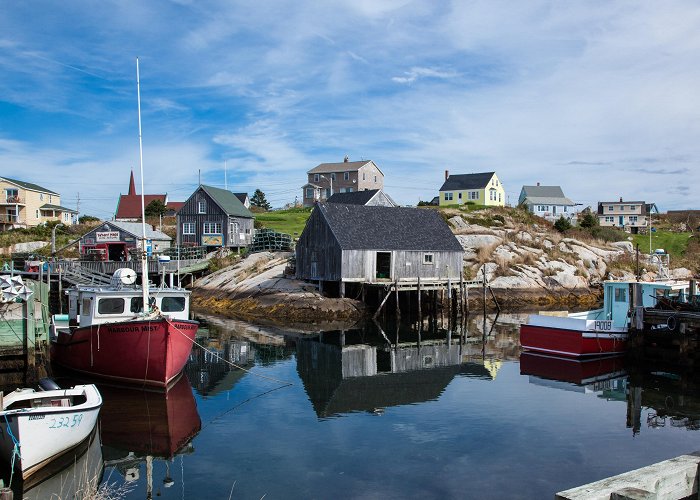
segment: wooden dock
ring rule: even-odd
[[[612,477],[560,492],[555,495],[555,500],[678,500],[692,497],[696,498],[699,490],[698,483],[700,464],[700,451],[692,454],[684,455]]]

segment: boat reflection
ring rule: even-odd
[[[139,481],[142,463],[146,465],[147,496],[152,493],[153,468],[156,461],[164,462],[166,471],[169,470],[170,461],[177,456],[194,452],[191,441],[201,428],[201,423],[191,385],[188,376],[184,374],[179,380],[165,392],[135,390],[131,388],[100,386],[104,401],[101,416],[101,424],[103,451],[105,466],[115,468],[127,482]],[[166,487],[173,484],[168,472],[166,472],[164,482]]]
[[[99,430],[96,426],[92,434],[72,452],[66,454],[47,465],[24,482],[16,476],[11,488],[15,498],[29,499],[64,498],[88,498],[98,493],[103,474],[104,467]]]
[[[585,359],[564,358],[527,352],[523,352],[520,357],[520,370],[522,375],[528,375],[530,383],[569,391],[600,394],[609,399],[625,400],[627,374],[624,367],[624,357],[620,356]]]
[[[401,342],[397,333],[396,342],[390,342],[386,335],[376,337],[363,330],[353,331],[325,332],[315,337],[297,340],[297,370],[318,418],[326,418],[356,411],[380,414],[388,407],[413,404],[437,399],[455,376],[467,376],[490,380],[495,377],[501,361],[480,356],[482,350],[473,349],[463,336],[442,338],[417,339],[411,342]]]
[[[674,373],[666,371],[633,371],[630,377],[628,401],[628,427],[632,428],[634,434],[639,434],[644,421],[649,428],[669,427],[690,430],[700,430],[700,381],[696,375],[684,373]]]

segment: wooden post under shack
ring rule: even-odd
[[[421,300],[421,289],[420,276],[418,276],[417,283],[417,293],[418,313],[418,317],[420,322],[422,322]]]

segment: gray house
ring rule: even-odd
[[[523,186],[518,201],[518,205],[526,207],[529,212],[553,222],[563,216],[571,221],[575,220],[576,214],[574,202],[565,196],[560,186],[542,186],[538,183],[534,186]]]
[[[329,203],[333,203],[357,205],[376,206],[397,207],[398,204],[382,190],[378,189],[374,189],[372,190],[368,190],[352,192],[335,193],[326,201]]]
[[[462,269],[463,250],[460,244],[438,212],[428,209],[323,203],[314,209],[296,245],[296,277],[300,279],[339,283],[341,296],[347,283],[375,283],[399,281],[411,281],[436,279],[445,280],[459,280]]]
[[[239,248],[249,245],[252,239],[254,218],[253,214],[248,210],[234,193],[226,190],[204,185],[200,185],[197,189],[187,200],[177,214],[177,242],[181,245]]]

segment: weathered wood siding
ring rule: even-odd
[[[230,247],[241,247],[248,246],[252,240],[254,220],[250,218],[230,216],[202,189],[198,189],[185,203],[177,215],[177,240],[180,245],[202,246],[203,242],[203,228],[205,223],[221,223],[223,238],[223,246]],[[183,223],[193,223],[195,228],[195,234],[183,234]],[[199,201],[204,201],[206,205],[206,214],[198,213]]]
[[[391,263],[390,280],[415,279],[419,277],[423,279],[440,278],[445,279],[450,278],[458,280],[462,269],[462,262],[463,256],[462,252],[445,252],[396,250],[392,251],[374,250],[344,250],[342,254],[342,280],[360,280],[366,282],[373,282],[380,281],[376,277],[377,252],[384,252],[391,253]],[[433,254],[433,264],[424,264],[424,254]]]
[[[296,278],[301,279],[335,281],[341,280],[341,257],[342,253],[339,245],[328,225],[318,209],[314,209],[296,245]]]

